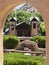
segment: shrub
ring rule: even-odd
[[[33,36],[31,40],[37,42],[39,47],[41,48],[45,48],[45,38],[46,40],[45,36],[34,36],[34,38]]]
[[[4,65],[45,65],[46,64],[45,60],[46,59],[41,56],[27,56],[22,53],[11,53],[9,54],[4,54]]]
[[[34,65],[38,65],[35,61],[33,64]]]
[[[14,49],[15,48],[19,41],[18,37],[9,35],[5,35],[3,38],[3,47],[7,49]]]

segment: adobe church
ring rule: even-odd
[[[22,22],[17,24],[15,19],[13,18],[11,18],[9,23],[9,27],[7,31],[4,33],[7,33],[11,35],[21,36],[22,38],[22,36],[29,37],[36,35],[38,35],[38,20],[36,18],[32,18],[30,21],[30,24],[24,23],[26,22]]]

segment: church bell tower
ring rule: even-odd
[[[15,18],[11,18],[9,24],[9,34],[12,35],[16,35],[16,19]]]
[[[38,20],[36,18],[32,18],[31,21],[31,36],[35,36],[38,35]]]

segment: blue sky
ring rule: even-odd
[[[25,5],[25,3],[24,3],[22,4],[21,4],[15,7],[14,10],[16,10],[17,8],[17,10],[21,8],[21,7]],[[34,9],[37,10],[36,8],[32,7],[33,11]]]
[[[25,3],[22,4],[17,6],[13,9],[18,9],[22,7]]]

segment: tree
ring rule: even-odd
[[[34,12],[33,15],[34,17],[38,17],[39,19],[39,21],[43,21],[43,19],[40,13],[37,11],[38,12]]]
[[[17,16],[17,22],[26,22],[26,23],[30,22],[30,17],[33,15],[31,13],[23,11],[19,11],[16,16]]]
[[[45,23],[43,22],[40,23],[41,34],[44,35],[45,35],[46,30],[45,25]]]

